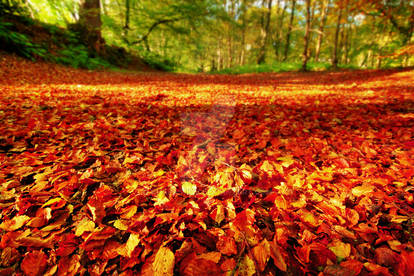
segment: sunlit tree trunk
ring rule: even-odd
[[[247,25],[246,18],[246,13],[247,9],[246,2],[245,0],[242,0],[241,7],[242,16],[241,37],[241,47],[240,52],[239,65],[244,65],[245,61],[246,42],[246,29]]]
[[[304,38],[304,48],[302,56],[303,56],[302,71],[307,71],[307,65],[309,57],[309,50],[308,52],[310,36],[311,18],[311,0],[306,0],[306,26]]]
[[[287,2],[284,2],[284,4],[283,9],[281,13],[278,17],[279,17],[278,24],[276,27],[276,29],[275,40],[273,44],[275,56],[277,60],[279,60],[280,52],[280,47],[282,38],[282,34],[284,19],[286,12],[287,6],[288,6]],[[279,11],[280,4],[280,0],[278,2],[278,9]]]
[[[102,37],[101,32],[102,22],[100,16],[100,0],[84,0],[80,4],[79,23],[82,29],[82,34],[83,38],[88,44],[90,48],[95,50],[96,52],[101,53],[104,51],[104,41]]]
[[[294,17],[295,16],[296,0],[292,0],[291,13],[290,18],[287,35],[286,36],[286,42],[284,52],[284,56],[283,61],[286,61],[288,57],[288,54],[290,46],[290,40],[293,27]]]
[[[342,7],[338,6],[338,13],[336,26],[334,42],[334,47],[332,59],[332,63],[333,69],[337,69],[338,65],[338,52],[339,36],[341,28],[341,23],[343,11]]]
[[[271,16],[271,12],[272,4],[273,0],[268,0],[267,4],[267,8],[264,20],[264,26],[262,26],[261,35],[262,37],[261,42],[262,44],[259,50],[258,58],[256,63],[260,64],[264,63],[266,58],[266,52],[268,41]],[[265,3],[265,1],[262,2]]]
[[[318,31],[318,35],[317,42],[315,50],[315,61],[318,62],[319,60],[320,53],[324,35],[324,31],[327,19],[327,17],[329,10],[329,6],[330,0],[324,0],[321,6],[321,17],[319,26]]]

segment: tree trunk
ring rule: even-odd
[[[104,41],[101,34],[101,28],[102,24],[100,16],[100,0],[83,0],[80,5],[79,22],[78,22],[81,28],[82,35],[82,39],[88,44],[89,48],[94,50],[99,53],[104,53]]]
[[[320,52],[323,40],[324,34],[324,29],[326,24],[328,12],[329,12],[329,6],[330,0],[325,0],[321,6],[321,20],[319,26],[318,33],[318,37],[315,52],[315,61],[318,62],[319,60]]]
[[[243,0],[241,6],[242,4],[241,10],[242,8],[242,24],[241,29],[242,27],[241,34],[241,48],[240,52],[239,65],[244,65],[245,61],[245,54],[246,48],[245,50],[246,44],[246,25],[247,27],[246,18],[246,10],[247,10],[246,6],[246,2],[247,1]]]
[[[127,36],[128,34],[128,32],[130,28],[129,23],[130,25],[130,0],[126,0],[125,3],[126,12],[125,13],[125,20],[124,31],[124,35]]]
[[[288,30],[286,38],[286,43],[284,52],[284,56],[283,61],[286,61],[288,57],[288,54],[290,46],[290,39],[293,27],[294,16],[295,12],[296,4],[296,0],[292,0],[292,4],[290,20],[288,28]]]
[[[283,8],[281,15],[280,15],[275,38],[274,47],[275,56],[277,60],[279,60],[280,50],[280,46],[282,39],[282,32],[284,19],[287,7],[288,6],[286,2],[285,1]],[[279,8],[280,1],[277,3],[279,3],[278,6]]]
[[[338,9],[338,14],[336,27],[334,43],[334,48],[333,52],[332,63],[333,69],[337,69],[338,67],[338,49],[339,39],[339,35],[341,28],[342,13],[343,13],[342,7],[339,6]]]
[[[266,56],[266,47],[267,49],[269,31],[271,16],[271,12],[272,4],[273,0],[268,0],[267,10],[266,15],[266,17],[264,21],[264,27],[262,30],[263,35],[261,48],[260,48],[258,57],[257,62],[259,64],[261,64],[265,62]]]
[[[304,38],[304,45],[303,56],[302,71],[307,71],[307,64],[309,57],[309,53],[308,49],[309,47],[311,18],[311,0],[306,0],[306,26]]]

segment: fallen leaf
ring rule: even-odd
[[[189,195],[193,195],[195,194],[197,190],[197,186],[194,184],[190,182],[183,182],[182,185],[182,190],[185,194]]]
[[[157,252],[155,256],[155,259],[152,265],[154,271],[154,275],[173,275],[174,268],[175,262],[175,258],[174,254],[169,248],[165,247],[161,247]]]
[[[46,254],[42,251],[33,251],[26,254],[21,263],[21,268],[23,271],[25,275],[32,276],[42,275],[46,268],[47,264],[47,258]]]

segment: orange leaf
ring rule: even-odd
[[[258,265],[258,269],[260,272],[264,271],[265,268],[268,261],[270,257],[270,246],[269,242],[265,239],[263,239],[263,241],[253,248],[252,252],[255,259]]]
[[[273,240],[270,244],[270,253],[274,263],[280,270],[286,272],[287,268],[287,265],[282,254],[281,254],[279,245],[277,244],[276,240]]]
[[[223,254],[228,255],[237,254],[237,247],[233,237],[225,236],[220,236],[216,246],[217,246],[217,249]]]

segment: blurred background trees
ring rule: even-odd
[[[99,52],[102,48],[102,43],[121,47],[148,60],[158,60],[182,71],[215,71],[230,68],[266,68],[295,66],[304,70],[318,68],[338,67],[377,68],[396,66],[413,66],[414,1],[410,0],[255,0],[63,0],[0,0],[2,13],[13,12],[25,12],[32,18],[63,27],[84,26],[83,30],[89,45]]]

